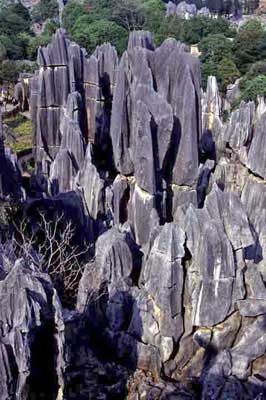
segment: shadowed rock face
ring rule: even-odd
[[[77,159],[77,152],[79,165],[84,157],[81,142],[90,141],[104,148],[109,142],[110,109],[113,87],[115,83],[115,74],[117,62],[117,55],[115,49],[108,44],[98,47],[95,52],[90,58],[86,58],[85,51],[67,39],[64,30],[58,30],[51,43],[45,48],[40,48],[38,55],[39,70],[31,80],[32,104],[31,110],[34,127],[34,143],[36,147],[36,160],[41,163],[43,172],[48,176],[50,167],[60,149],[61,141],[63,147],[68,149]]]
[[[171,398],[194,399],[261,399],[265,397],[266,305],[265,274],[266,246],[266,189],[264,140],[265,103],[243,103],[230,114],[228,121],[222,120],[224,104],[214,77],[210,77],[206,94],[200,91],[200,68],[197,60],[190,55],[183,44],[169,39],[156,49],[149,32],[133,32],[130,37],[128,48],[119,61],[114,48],[108,44],[98,47],[90,57],[59,30],[48,47],[39,51],[40,69],[31,80],[31,110],[34,126],[33,133],[39,171],[35,182],[40,199],[31,203],[32,207],[52,208],[52,204],[62,201],[79,225],[79,235],[82,240],[88,220],[95,247],[88,252],[88,261],[79,284],[76,311],[63,311],[50,280],[16,259],[6,243],[0,255],[0,320],[6,321],[0,343],[0,364],[2,392],[11,400],[16,387],[34,393],[44,366],[51,366],[45,385],[50,397],[60,388],[58,398],[78,399],[166,399]],[[39,353],[45,336],[48,344],[55,343],[56,355]],[[17,353],[20,342],[26,356]]]
[[[64,327],[60,302],[48,276],[40,273],[34,269],[29,260],[16,260],[14,264],[8,253],[2,248],[2,255],[5,259],[5,263],[1,262],[0,267],[3,274],[0,284],[1,343],[0,357],[1,379],[1,399],[8,399],[17,398],[26,400],[31,396],[44,396],[51,399],[56,397],[59,386],[63,384],[63,333]],[[9,259],[9,267],[6,266]]]
[[[1,200],[13,199],[18,200],[22,198],[21,177],[17,161],[16,153],[13,153],[11,149],[4,146],[4,136],[1,110],[0,112],[0,196]]]

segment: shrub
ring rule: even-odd
[[[241,95],[241,100],[248,101],[256,101],[258,95],[259,96],[266,96],[266,76],[264,75],[260,75],[255,78],[249,81],[247,81]]]
[[[31,17],[34,22],[38,22],[38,23],[46,21],[48,19],[54,19],[58,17],[59,10],[57,1],[55,0],[40,0],[40,1],[37,5],[33,6],[31,13]]]

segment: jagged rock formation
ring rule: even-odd
[[[51,208],[53,202],[69,199],[69,207],[79,210],[74,219],[90,221],[95,247],[79,283],[76,312],[62,313],[59,301],[52,309],[50,292],[56,293],[47,278],[40,281],[38,273],[29,267],[23,269],[28,290],[23,292],[23,311],[20,321],[32,320],[33,328],[40,312],[37,303],[49,310],[41,320],[40,331],[45,332],[45,321],[61,324],[57,371],[53,375],[65,399],[74,399],[78,389],[80,399],[143,398],[262,399],[266,392],[265,382],[266,248],[266,161],[264,148],[265,104],[261,98],[257,104],[242,102],[226,122],[222,117],[224,105],[214,77],[209,77],[207,93],[200,93],[200,64],[186,50],[184,45],[170,38],[156,49],[149,32],[133,32],[127,49],[119,61],[114,48],[107,44],[100,46],[90,58],[75,44],[70,42],[63,31],[59,30],[48,47],[39,50],[40,69],[31,80],[31,109],[34,126],[34,139],[38,169],[34,181],[40,198],[32,203],[35,208],[40,204]],[[0,276],[7,290],[18,269],[15,261],[2,268]],[[41,294],[33,299],[34,314],[27,314],[32,292]],[[16,374],[9,361],[5,373],[11,378]],[[35,377],[29,367],[23,376],[29,374],[29,381]],[[30,345],[27,349],[27,363],[32,351]],[[13,304],[16,312],[22,306]]]
[[[207,7],[203,7],[198,10],[196,5],[192,3],[193,4],[185,2],[187,1],[182,1],[177,4],[171,1],[168,1],[166,5],[166,16],[176,15],[180,17],[188,19],[189,18],[195,17],[197,15],[205,17],[210,17],[211,15],[210,11]]]
[[[117,55],[115,49],[108,44],[98,47],[90,58],[85,57],[85,51],[67,39],[63,31],[59,30],[56,34],[52,43],[45,49],[40,49],[38,59],[41,69],[31,80],[31,109],[33,125],[33,143],[35,147],[36,161],[39,166],[39,172],[50,178],[49,181],[50,191],[54,194],[74,189],[76,174],[82,175],[82,168],[85,161],[85,143],[90,142],[95,145],[95,151],[104,157],[110,156],[109,148],[110,144],[109,128],[110,124],[110,110],[113,89],[115,82],[115,73],[117,62]],[[80,176],[81,181],[88,178]],[[108,160],[110,164],[113,160]]]
[[[49,276],[39,272],[29,260],[17,259],[11,248],[1,248],[0,272],[1,270],[0,293],[1,334],[0,357],[1,378],[0,383],[0,399],[27,399],[31,396],[54,398],[63,382],[64,358],[63,360],[64,326],[61,306],[56,293],[52,286]]]

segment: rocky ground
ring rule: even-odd
[[[0,400],[69,399],[263,399],[266,395],[265,376],[266,326],[266,238],[266,140],[265,131],[266,107],[263,99],[258,99],[258,104],[242,102],[239,108],[231,112],[227,122],[222,119],[224,107],[230,110],[234,90],[230,88],[226,102],[220,98],[215,78],[210,77],[206,94],[200,89],[200,62],[189,53],[184,45],[170,38],[156,49],[148,32],[131,33],[127,50],[119,61],[115,48],[108,44],[100,45],[90,57],[76,44],[69,41],[64,31],[59,30],[47,48],[40,49],[38,57],[39,69],[31,79],[29,100],[33,127],[33,143],[36,169],[29,186],[23,188],[15,157],[3,144],[1,132],[0,150],[1,194],[3,204],[17,200],[30,222],[37,208],[49,213],[60,209],[75,222],[78,238],[90,243],[86,265],[78,275],[77,299],[69,310],[51,274],[40,268],[42,261],[34,246],[27,249],[27,256],[18,258],[19,250],[3,231],[0,258]],[[36,232],[36,222],[31,222],[32,232]]]

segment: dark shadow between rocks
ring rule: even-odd
[[[262,245],[261,247],[259,236],[254,227],[253,224],[250,223],[250,229],[251,229],[254,240],[254,244],[251,245],[244,249],[245,255],[245,259],[248,260],[254,260],[254,263],[257,264],[263,260],[263,258]]]
[[[216,161],[216,148],[212,133],[210,130],[206,129],[203,133],[199,141],[199,159],[200,163],[204,164],[207,160],[207,159]]]
[[[37,327],[33,330],[31,349],[31,362],[30,369],[31,373],[28,381],[29,387],[29,400],[45,400],[43,399],[56,400],[58,389],[58,384],[55,359],[55,351],[56,347],[54,335],[54,324],[51,322],[47,322],[41,327]]]
[[[181,124],[178,118],[174,115],[174,121],[172,133],[171,135],[170,144],[163,162],[163,178],[167,184],[166,207],[167,213],[166,218],[166,222],[171,222],[173,219],[172,213],[173,205],[173,191],[171,187],[173,180],[173,171],[179,149],[180,142],[182,134]]]
[[[79,400],[86,400],[93,397],[86,397],[85,393],[90,393],[89,380],[91,385],[96,385],[95,388],[99,395],[104,393],[106,400],[123,400],[127,398],[128,392],[128,384],[129,378],[133,375],[137,368],[138,362],[138,342],[142,334],[142,321],[135,301],[129,292],[122,290],[114,290],[113,294],[109,297],[107,287],[104,283],[94,302],[89,299],[82,318],[82,328],[78,338],[70,338],[76,342],[77,348],[72,350],[77,354],[79,346],[81,345],[79,338],[86,337],[86,345],[89,350],[88,354],[90,361],[87,359],[82,360],[81,368],[79,368]],[[137,327],[137,336],[129,334],[128,330],[132,319],[132,315],[134,315],[134,326]],[[94,362],[96,366],[88,368],[90,362]],[[101,369],[101,373],[97,373],[97,369]],[[91,378],[87,379],[91,373]]]
[[[253,375],[251,379],[241,380],[231,374],[231,356],[229,352],[225,350],[219,352],[214,346],[208,345],[206,348],[206,352],[204,364],[200,375],[198,388],[195,391],[195,397],[192,399],[211,400],[209,399],[218,400],[266,400],[266,392],[265,377]]]

